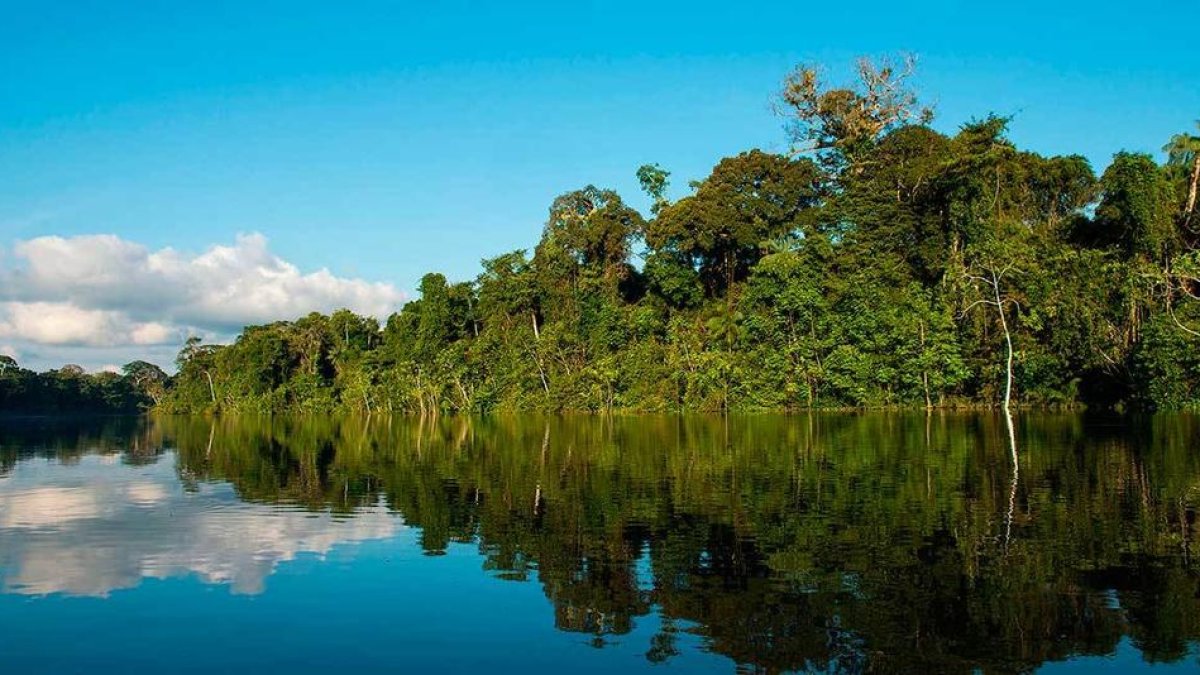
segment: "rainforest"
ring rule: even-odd
[[[775,103],[785,123],[786,152],[753,149],[722,159],[680,199],[668,199],[671,172],[655,164],[632,167],[652,205],[642,213],[614,191],[588,184],[552,201],[540,241],[484,260],[477,278],[454,280],[432,271],[419,281],[419,295],[385,320],[344,310],[245,328],[229,345],[188,338],[170,375],[158,365],[137,360],[118,373],[85,374],[76,366],[35,374],[0,356],[0,409],[9,412],[158,410],[177,413],[226,412],[740,411],[833,408],[1026,406],[1179,409],[1200,406],[1200,136],[1185,132],[1165,140],[1162,156],[1120,151],[1101,169],[1077,155],[1046,156],[1020,148],[1007,137],[1009,118],[991,113],[961,122],[951,134],[933,128],[933,115],[910,86],[911,61],[860,61],[853,81],[831,84],[816,67],[802,66],[786,76]]]

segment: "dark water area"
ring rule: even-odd
[[[1018,414],[1010,431],[1000,414],[871,414],[729,417],[249,418],[170,417],[0,420],[0,671],[7,673],[134,672],[659,672],[1195,672],[1200,670],[1200,590],[1196,514],[1200,499],[1200,417],[1091,417],[1075,414]]]

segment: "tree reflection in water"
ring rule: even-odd
[[[420,530],[425,553],[442,554],[452,542],[477,544],[486,572],[503,579],[538,582],[552,604],[557,628],[589,634],[597,647],[629,631],[640,616],[659,614],[662,627],[646,647],[646,659],[660,663],[677,655],[676,636],[687,630],[749,669],[914,672],[1021,671],[1073,655],[1110,653],[1127,636],[1151,662],[1187,659],[1200,633],[1200,587],[1194,565],[1196,492],[1200,477],[1196,419],[1179,415],[1112,421],[1069,415],[1022,414],[1020,418],[935,413],[931,416],[882,414],[737,417],[387,418],[159,418],[113,434],[136,438],[135,448],[174,448],[180,479],[190,486],[226,480],[246,502],[287,503],[350,517],[381,503]],[[47,452],[68,453],[84,442],[67,438],[47,444]],[[16,462],[12,449],[0,449],[0,468]]]

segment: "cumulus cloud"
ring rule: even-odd
[[[293,318],[314,311],[329,312],[342,307],[381,318],[398,309],[405,295],[390,284],[336,276],[326,269],[305,273],[270,251],[266,238],[259,234],[239,235],[232,245],[215,245],[195,256],[168,247],[157,251],[113,235],[46,236],[18,242],[0,263],[0,339],[37,345],[108,347],[178,344],[186,334],[227,335],[248,324]]]
[[[0,336],[21,339],[45,345],[75,344],[93,346],[111,346],[119,344],[154,344],[145,338],[158,338],[159,343],[167,341],[172,332],[168,327],[154,323],[140,323],[132,320],[123,312],[83,308],[69,303],[47,302],[2,302],[0,306]]]

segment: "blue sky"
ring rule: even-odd
[[[1014,116],[1011,135],[1020,145],[1047,154],[1082,152],[1099,170],[1118,149],[1154,151],[1200,116],[1200,52],[1175,26],[1198,21],[1194,2],[927,3],[914,10],[897,3],[515,3],[251,2],[0,2],[0,267],[24,264],[12,253],[19,242],[41,237],[111,234],[153,252],[167,246],[199,256],[215,245],[233,246],[238,233],[261,233],[273,255],[306,273],[327,267],[332,275],[412,289],[423,272],[437,269],[458,280],[475,276],[480,258],[535,243],[553,196],[589,183],[616,188],[641,207],[633,171],[644,162],[657,162],[672,172],[676,197],[723,156],[753,147],[784,151],[786,140],[769,102],[783,75],[798,61],[824,61],[836,78],[856,55],[911,51],[920,57],[919,89],[936,108],[943,131],[990,112]],[[67,349],[34,349],[24,337],[20,348],[42,360],[74,355]]]

